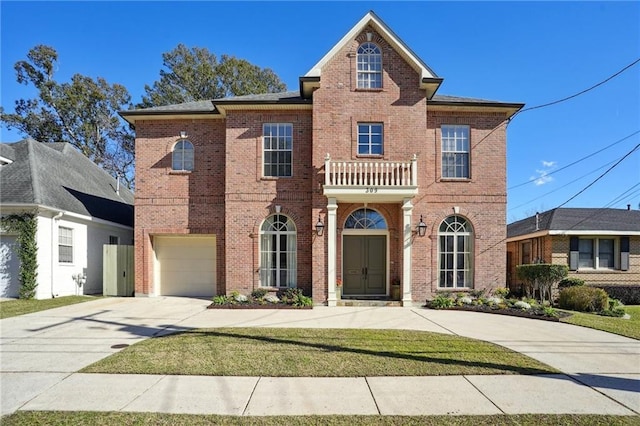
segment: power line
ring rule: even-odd
[[[510,211],[522,207],[535,201],[541,198],[543,198],[568,186],[590,175],[595,173],[600,170],[614,163],[617,160],[613,160],[575,179],[557,188],[543,194],[526,202],[508,209]]]
[[[567,168],[579,163],[600,153],[634,136],[640,132],[640,130],[637,130],[629,135],[597,151],[590,154],[567,165],[559,169],[553,171],[544,175],[545,176],[549,176],[559,172]],[[538,177],[534,179],[533,178],[526,181],[513,186],[507,188],[508,190],[515,189],[530,183],[534,182],[540,178]]]
[[[574,94],[564,98],[544,104],[539,105],[524,109],[519,111],[510,118],[512,118],[519,113],[525,112],[546,107],[554,105],[571,99],[581,95],[590,91],[602,85],[616,77],[635,65],[640,62],[640,58],[636,59],[636,60],[612,75],[596,84],[586,89]]]
[[[634,152],[640,148],[640,144],[638,144],[626,154],[612,166],[606,171],[588,185],[580,191],[563,203],[555,208],[559,208],[565,205],[585,191],[616,167],[625,159],[629,156]]]

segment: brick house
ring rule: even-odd
[[[519,290],[520,284],[516,275],[516,266],[536,262],[568,265],[569,269],[569,276],[583,279],[586,284],[602,286],[623,285],[640,285],[640,211],[627,209],[591,208],[556,208],[510,224],[507,228],[507,281],[510,288]]]
[[[524,105],[435,94],[443,81],[372,12],[367,13],[300,81],[299,91],[227,98],[121,112],[136,129],[136,199],[135,203],[136,295],[208,296],[236,291],[246,294],[261,286],[272,290],[298,286],[318,304],[337,305],[344,299],[398,298],[404,306],[422,302],[437,291],[504,286],[506,221],[506,121]],[[392,289],[399,283],[399,297]]]

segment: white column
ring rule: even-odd
[[[410,198],[405,198],[402,205],[403,215],[403,271],[402,294],[402,305],[408,307],[412,306],[411,280],[412,276],[411,272],[412,266],[412,230],[412,214],[413,206]]]
[[[335,198],[328,198],[327,211],[327,272],[328,294],[328,306],[337,306],[336,287],[336,268],[337,246],[337,218],[336,213],[338,205]]]

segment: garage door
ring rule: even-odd
[[[20,262],[17,253],[17,249],[16,236],[3,236],[0,239],[0,297],[5,298],[17,298],[19,295],[19,284],[18,275]]]
[[[216,294],[216,252],[215,247],[216,243],[215,236],[161,237],[154,237],[154,248],[156,255],[156,271],[157,283],[160,295],[203,297],[210,297]]]

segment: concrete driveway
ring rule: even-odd
[[[19,409],[114,410],[188,412],[201,413],[193,404],[200,398],[204,412],[245,415],[327,413],[321,401],[296,403],[295,396],[314,394],[334,395],[346,386],[353,386],[353,396],[362,393],[363,400],[346,401],[343,413],[332,396],[328,403],[337,414],[463,414],[537,412],[640,414],[640,341],[567,324],[479,313],[408,308],[317,307],[312,310],[208,310],[209,300],[171,297],[153,298],[107,298],[17,317],[0,320],[0,346],[1,414],[7,414]],[[78,370],[140,340],[177,331],[203,327],[284,327],[401,329],[420,330],[459,335],[489,341],[528,355],[563,371],[565,375],[537,376],[466,376],[442,378],[297,378],[214,378],[77,374]],[[285,406],[264,404],[270,394],[298,386]],[[461,413],[446,395],[447,386],[451,387],[451,398],[468,388],[467,403]],[[173,401],[169,408],[155,407],[154,402],[162,392],[169,393]],[[545,388],[545,396],[534,403],[531,394]],[[549,393],[545,383],[553,379],[557,391]],[[211,393],[217,386],[224,390],[225,399]],[[186,392],[181,404],[176,388]],[[304,392],[324,386],[327,392]],[[88,393],[95,394],[95,405],[89,402]],[[425,407],[423,396],[433,401]],[[439,403],[433,398],[436,394],[442,396]],[[128,389],[115,395],[114,389]],[[417,389],[408,395],[405,389]],[[298,413],[299,407],[311,407]],[[405,397],[397,400],[398,391]]]

